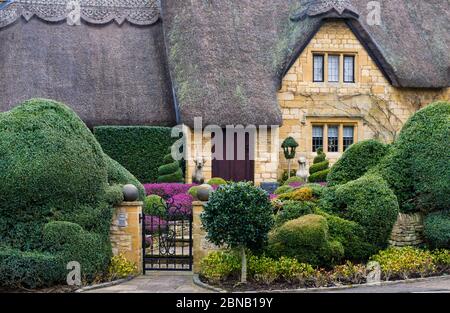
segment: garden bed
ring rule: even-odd
[[[384,280],[377,283],[344,284],[337,284],[330,286],[314,287],[300,287],[294,284],[288,285],[290,284],[278,283],[269,286],[263,284],[250,282],[245,285],[236,285],[231,282],[217,285],[212,285],[204,281],[197,275],[194,276],[194,284],[211,291],[224,293],[225,292],[285,292],[289,293],[294,292],[305,292],[328,291],[347,289],[370,286],[385,286],[406,283],[410,283],[428,281],[450,277],[450,273],[429,276],[425,277],[407,279],[389,280],[388,281]]]
[[[348,286],[363,285],[372,282],[376,284],[450,275],[450,251],[445,249],[432,251],[409,247],[403,248],[390,248],[372,256],[368,265],[362,264],[354,264],[348,260],[345,264],[335,266],[331,269],[315,268],[307,264],[300,263],[295,259],[283,257],[277,260],[261,256],[250,256],[248,270],[248,280],[246,284],[240,284],[240,278],[239,257],[236,253],[228,251],[214,252],[207,256],[202,262],[202,270],[197,280],[207,288],[217,291],[242,292],[247,291],[271,291],[342,287]],[[368,278],[377,276],[377,271],[380,279]]]

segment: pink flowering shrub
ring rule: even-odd
[[[144,187],[147,195],[157,195],[165,199],[168,199],[178,194],[186,194],[191,187],[197,185],[195,184],[170,183],[156,183],[154,184],[145,184]]]
[[[170,216],[179,214],[182,215],[188,215],[192,213],[192,206],[193,198],[191,195],[187,194],[176,194],[167,200],[167,202],[169,210],[169,214]]]

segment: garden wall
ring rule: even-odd
[[[391,238],[389,242],[391,246],[395,246],[399,247],[406,246],[416,246],[421,244],[424,242],[423,237],[423,232],[424,228],[423,221],[423,215],[420,213],[410,214],[406,214],[400,213],[396,222],[393,228]]]

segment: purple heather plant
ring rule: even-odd
[[[167,200],[168,205],[169,209],[169,214],[171,215],[175,214],[176,215],[180,214],[183,215],[187,215],[192,213],[192,206],[193,198],[192,196],[188,194],[184,194],[180,193],[173,196]]]
[[[188,191],[192,186],[196,186],[196,184],[169,183],[156,183],[152,184],[145,184],[144,187],[147,195],[157,195],[167,200],[168,199],[178,194],[186,194]]]

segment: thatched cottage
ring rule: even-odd
[[[186,154],[192,158],[202,156],[208,159],[205,168],[206,177],[221,176],[227,179],[248,179],[256,182],[275,181],[287,167],[279,146],[285,137],[293,136],[300,144],[296,154],[311,160],[320,146],[334,162],[351,143],[369,138],[377,138],[388,142],[394,140],[406,119],[417,110],[434,100],[449,100],[450,72],[450,3],[442,0],[257,0],[116,0],[17,0],[0,10],[0,110],[5,111],[23,100],[34,97],[52,98],[67,103],[90,125],[185,125],[186,132],[191,133],[195,118],[202,117],[202,126],[253,125],[260,129],[249,134],[244,144],[247,150],[242,160],[211,160],[211,144],[207,137],[200,140],[205,146],[190,144]],[[76,8],[72,2],[79,3],[80,21],[74,23],[72,14]],[[260,136],[265,125],[269,126],[268,141]],[[187,177],[191,175],[195,163],[189,159]],[[195,136],[189,136],[192,144]]]

